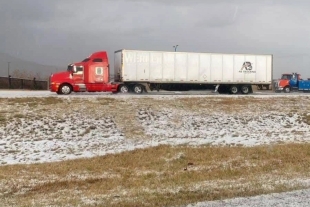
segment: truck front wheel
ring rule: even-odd
[[[286,93],[290,93],[291,91],[290,87],[288,86],[286,86],[283,91]]]
[[[58,91],[57,94],[62,94],[67,95],[71,93],[72,91],[72,87],[68,84],[64,84],[60,86]]]

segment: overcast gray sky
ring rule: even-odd
[[[43,64],[62,66],[66,67],[67,63],[79,61],[94,51],[105,50],[109,51],[109,58],[113,61],[114,51],[120,49],[131,49],[173,51],[173,45],[179,44],[178,51],[189,52],[251,53],[258,54],[274,54],[274,74],[277,78],[282,72],[300,72],[304,78],[310,77],[310,0],[304,0],[153,0],[0,0],[0,51],[13,56]]]

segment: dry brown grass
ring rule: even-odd
[[[105,113],[112,114],[116,112],[121,113],[133,112],[132,114],[136,113],[137,107],[136,102],[139,108],[151,108],[156,109],[171,108],[179,110],[209,112],[219,112],[225,110],[226,113],[232,112],[235,113],[241,112],[245,109],[250,109],[255,112],[270,111],[278,111],[279,107],[277,103],[281,103],[287,105],[287,109],[282,109],[291,112],[297,112],[302,111],[304,112],[310,108],[307,104],[303,104],[303,102],[309,102],[309,98],[305,97],[300,98],[300,102],[296,103],[296,99],[282,97],[278,98],[273,98],[263,99],[244,96],[245,97],[233,97],[231,96],[219,98],[206,96],[207,97],[194,97],[170,99],[160,99],[145,97],[127,99],[109,97],[93,99],[87,99],[81,98],[69,99],[53,97],[39,98],[32,97],[28,98],[16,98],[8,99],[0,98],[0,105],[11,105],[16,106],[16,111],[18,111],[18,106],[27,106],[30,108],[38,108],[46,110],[51,108],[56,109],[62,112],[66,110],[68,111],[76,109],[81,106],[85,106],[84,110],[91,112],[97,112],[100,110]],[[0,113],[5,112],[2,108]]]
[[[46,206],[51,205],[62,206],[176,206],[200,201],[221,199],[239,196],[250,196],[266,193],[287,191],[304,187],[298,179],[309,179],[310,159],[310,144],[285,144],[281,145],[265,146],[249,148],[237,147],[214,147],[208,146],[194,147],[180,146],[176,147],[164,146],[127,152],[88,159],[84,159],[53,163],[25,165],[0,166],[0,201],[2,206]],[[47,98],[32,98],[0,99],[0,124],[4,125],[12,119],[40,119],[44,117],[56,117],[59,122],[76,112],[98,119],[107,116],[111,116],[127,139],[149,139],[137,119],[138,109],[151,109],[156,112],[167,109],[205,114],[207,116],[213,113],[221,113],[236,114],[250,111],[255,113],[280,111],[277,102],[284,103],[285,107],[280,110],[290,117],[298,113],[303,121],[310,124],[307,112],[310,108],[309,98],[304,97],[299,100],[287,98],[263,99],[248,97],[234,98],[236,97],[218,98],[214,97],[165,99],[141,98],[126,99],[118,98],[76,99],[69,100],[58,98],[51,97]],[[179,121],[176,116],[172,121],[177,125]]]
[[[1,184],[0,197],[1,203],[7,206],[13,205],[20,206],[31,206],[34,201],[34,206],[56,205],[61,206],[67,205],[72,206],[88,206],[92,203],[98,206],[176,206],[200,201],[230,198],[238,196],[250,196],[267,193],[285,191],[303,188],[302,182],[298,182],[298,178],[302,179],[310,177],[310,144],[289,144],[287,145],[263,146],[250,148],[234,147],[194,147],[180,146],[176,147],[164,146],[138,150],[100,157],[53,163],[26,165],[16,165],[0,167],[0,180]]]

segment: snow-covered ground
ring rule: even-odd
[[[70,104],[68,109],[51,109],[39,103],[35,108],[27,105],[9,104],[1,106],[0,113],[10,117],[7,125],[0,125],[0,165],[58,161],[84,157],[91,157],[163,144],[181,144],[202,145],[206,144],[217,145],[234,145],[251,146],[265,144],[274,144],[282,142],[310,142],[310,125],[304,122],[303,113],[292,113],[286,110],[272,110],[248,108],[240,109],[227,113],[214,103],[230,96],[212,96],[218,98],[202,106],[211,109],[202,111],[196,110],[192,111],[182,110],[182,106],[155,109],[154,107],[136,107],[138,101],[132,102],[131,98],[151,98],[155,100],[168,100],[181,98],[186,96],[179,95],[159,96],[114,95],[104,93],[92,94],[75,94],[68,96],[59,96],[46,91],[38,91],[34,92],[26,91],[12,91],[6,92],[0,91],[0,97],[59,97]],[[147,138],[143,139],[129,139],[118,125],[116,116],[104,112],[113,108],[101,106],[98,98],[111,98],[126,102],[126,107],[131,103],[136,108],[132,117],[137,120],[128,120],[128,124],[136,122],[134,126],[127,126],[142,131]],[[89,111],[90,106],[84,103],[82,98],[99,108]],[[257,100],[271,98],[271,95],[266,96],[255,96]],[[191,97],[204,97],[199,94]],[[207,105],[212,103],[212,107]]]
[[[240,198],[229,199],[221,201],[202,202],[195,204],[189,205],[186,207],[227,207],[231,206],[240,207],[292,207],[309,207],[310,205],[310,189],[306,189],[308,190],[302,190],[284,193],[277,193],[265,195],[256,196],[252,197]]]
[[[39,102],[37,107],[31,107],[26,104],[17,107],[13,104],[2,104],[0,108],[0,118],[8,116],[11,112],[15,114],[6,125],[0,125],[0,165],[58,161],[84,157],[91,157],[163,144],[183,144],[200,145],[204,144],[219,145],[239,145],[248,146],[289,142],[310,142],[310,128],[307,119],[310,100],[308,94],[270,95],[234,96],[235,99],[253,97],[255,101],[250,105],[241,105],[245,109],[227,107],[230,112],[226,113],[223,107],[214,103],[232,96],[222,95],[209,95],[214,99],[210,103],[207,99],[203,111],[198,109],[193,111],[183,110],[182,105],[178,105],[178,98],[189,97],[185,95],[112,95],[108,93],[94,93],[74,94],[67,96],[58,96],[47,91],[9,91],[1,90],[0,98],[32,97],[58,97],[69,103],[70,108],[58,108],[50,110]],[[136,131],[143,132],[144,139],[127,137],[126,127],[118,125],[128,117],[124,115],[118,118],[108,113],[100,114],[110,109],[100,105],[98,97],[115,99],[132,104],[138,104],[132,102],[131,98],[151,99],[164,101],[175,100],[176,108],[146,107],[139,107],[127,110],[134,114],[135,120],[127,120],[128,125],[137,127]],[[281,194],[268,195],[249,198],[237,198],[232,200],[194,204],[189,206],[303,206],[309,206],[310,192],[307,190]],[[264,99],[269,103],[260,108],[255,102]],[[83,103],[80,99],[84,100],[96,107],[90,112],[89,105]],[[190,98],[200,98],[206,96],[200,95],[195,95]],[[279,103],[275,97],[282,98]],[[39,110],[41,115],[37,116]],[[299,202],[305,200],[304,204]]]

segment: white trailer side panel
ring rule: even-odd
[[[122,50],[122,65],[120,73],[121,75],[121,81],[134,82],[152,82],[175,83],[234,83],[271,84],[272,80],[272,55],[231,54],[201,53],[168,52],[152,51],[144,51]],[[114,61],[120,61],[118,57]],[[114,63],[119,67],[120,63]]]
[[[222,78],[223,76],[222,80],[224,80],[226,82],[233,82],[234,80],[234,56],[232,55],[223,55],[222,58],[223,56],[222,62],[223,60],[222,71],[223,71]]]
[[[240,72],[242,69],[242,67],[245,61],[245,56],[237,55],[235,55],[234,58],[234,81],[239,82],[243,82],[244,80],[244,73],[240,73]]]
[[[174,64],[175,54],[173,53],[163,53],[163,62],[162,79],[160,79],[164,82],[170,82],[174,81]]]
[[[163,58],[162,56],[163,54],[159,52],[153,52],[155,53],[150,53],[150,72],[149,70],[150,76],[150,81],[157,81],[162,80],[163,62]]]
[[[208,54],[201,54],[199,55],[200,59],[199,74],[199,81],[202,82],[211,82],[211,56]]]
[[[266,69],[267,67],[266,75],[266,79],[264,79],[261,81],[270,80],[271,83],[273,78],[272,72],[273,74],[273,58],[270,54],[270,56],[267,56],[266,60],[267,59]]]
[[[121,78],[124,80],[137,80],[137,65],[140,65],[140,58],[139,60],[136,56],[136,52],[134,51],[128,51],[124,52],[123,50],[122,54],[123,64],[122,63]]]
[[[187,80],[187,73],[188,69],[187,60],[187,54],[185,53],[176,53],[175,56],[174,73],[174,81],[181,82],[186,82]]]
[[[199,80],[199,75],[200,71],[199,64],[199,54],[189,53],[188,56],[188,64],[187,62],[188,68],[191,68],[191,71],[188,71],[187,69],[187,76],[188,76],[187,80],[193,82],[198,82]]]
[[[252,70],[246,70],[244,67],[242,71],[248,72],[249,73],[244,73],[244,81],[249,82],[256,82],[256,73],[252,73]],[[256,68],[257,63],[256,61],[256,57],[258,56],[250,55],[246,55],[245,57],[245,61],[248,62],[250,62],[252,66]]]

